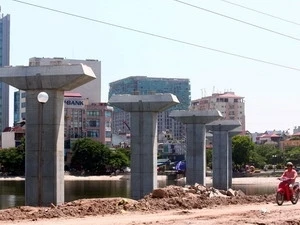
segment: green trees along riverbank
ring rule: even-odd
[[[109,174],[116,171],[120,171],[130,165],[130,149],[126,148],[122,148],[112,149],[103,144],[88,138],[82,138],[73,143],[72,149],[71,164],[66,166],[66,170],[68,170],[72,173],[82,174],[83,171],[85,175],[92,175]],[[275,165],[275,169],[283,169],[287,161],[292,161],[296,166],[300,164],[300,147],[295,147],[283,150],[280,149],[274,145],[258,145],[252,142],[248,136],[240,136],[238,135],[233,137],[232,142],[232,150],[233,168],[244,168],[246,165],[253,166],[257,169],[273,169],[273,165]],[[1,175],[24,175],[25,171],[25,140],[23,140],[21,145],[15,148],[0,149],[0,161]],[[207,166],[212,168],[212,153],[213,149],[207,149]]]

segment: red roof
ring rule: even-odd
[[[243,98],[243,97],[235,95],[233,92],[225,92],[224,94],[220,95],[219,96],[219,97],[228,98]]]
[[[261,138],[267,138],[276,137],[280,137],[280,135],[274,134],[264,134],[258,137]]]
[[[82,95],[80,93],[70,92],[65,91],[64,93],[64,97],[82,97]]]

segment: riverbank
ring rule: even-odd
[[[232,179],[232,183],[236,185],[238,184],[241,185],[253,184],[254,185],[278,185],[278,182],[277,177],[236,177]],[[81,176],[65,175],[64,178],[65,181],[69,181],[88,180],[94,181],[98,180],[100,181],[109,180],[129,180],[130,178],[130,174],[124,174],[126,175],[106,176],[108,175],[98,176]],[[10,177],[6,176],[8,177],[0,177],[0,182],[3,181],[21,181],[26,179],[23,177]],[[158,175],[157,178],[158,181],[165,180],[167,180],[167,176],[165,175]],[[210,185],[211,183],[212,185],[212,177],[208,176],[210,177],[206,177],[206,184]],[[185,183],[185,178],[182,178],[177,180],[178,183]]]
[[[275,194],[269,195],[248,196],[240,191],[233,192],[229,195],[223,194],[217,190],[199,185],[192,185],[191,187],[169,186],[155,190],[150,194],[139,200],[118,197],[116,198],[100,198],[80,199],[62,204],[58,206],[52,205],[49,207],[36,207],[24,206],[6,209],[0,211],[0,220],[2,225],[32,225],[36,224],[43,225],[59,224],[64,225],[70,225],[74,224],[89,225],[97,224],[108,225],[159,224],[167,225],[174,224],[178,225],[193,224],[203,224],[207,225],[220,224],[270,224],[275,225],[290,224],[291,218],[296,222],[292,224],[299,224],[300,210],[295,211],[295,206],[288,202],[284,203],[284,206],[278,206],[275,202]],[[287,213],[293,212],[293,218],[290,213],[286,221],[282,216],[282,209]]]

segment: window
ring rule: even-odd
[[[111,121],[106,121],[105,123],[105,127],[111,127]]]
[[[87,137],[99,137],[99,131],[97,130],[91,130],[87,131]]]
[[[111,117],[112,113],[111,111],[105,111],[105,117]]]
[[[87,111],[87,116],[99,116],[100,115],[99,111],[92,110],[88,110],[90,111]]]
[[[21,118],[25,120],[26,118],[26,113],[24,112],[22,113],[21,114]]]
[[[87,122],[87,126],[94,127],[99,127],[100,125],[100,121],[98,120],[88,120]]]
[[[111,131],[106,131],[106,136],[107,138],[111,138]]]

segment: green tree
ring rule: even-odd
[[[116,151],[119,151],[126,155],[126,157],[130,160],[131,153],[131,149],[129,148],[117,148]]]
[[[290,148],[285,151],[285,155],[286,161],[290,161],[294,163],[294,164],[299,166],[300,164],[300,147],[292,147],[294,148]]]
[[[16,147],[20,150],[26,151],[25,150],[26,146],[25,137],[22,137],[20,141],[20,144]]]
[[[248,136],[237,135],[232,138],[232,159],[235,164],[240,166],[243,165],[244,165],[250,162],[250,150],[251,152],[254,148],[254,144]]]
[[[25,169],[25,150],[24,150],[21,148],[6,148],[8,149],[4,149],[0,150],[0,160],[1,168],[2,172],[4,172],[13,175],[24,175]]]
[[[106,169],[106,166],[109,165],[109,160],[111,152],[109,148],[103,144],[101,143],[88,138],[84,138],[82,139],[78,139],[74,144],[72,148],[71,168],[73,168],[80,171],[85,171],[89,173],[96,174],[100,174],[105,173]]]
[[[279,149],[276,148],[276,146],[267,144],[262,144],[264,145],[259,144],[258,146],[258,144],[254,146],[254,151],[258,153],[260,155],[266,158],[266,160],[270,160],[270,155],[274,155],[272,154]]]
[[[212,151],[214,150],[210,149],[206,149],[206,163],[207,167],[212,168]]]
[[[266,158],[263,156],[258,153],[260,152],[255,151],[255,150],[254,148],[251,152],[250,150],[249,159],[249,163],[250,161],[252,165],[256,167],[254,168],[259,168],[263,169],[266,164]]]
[[[126,152],[120,149],[118,149],[116,150],[111,152],[109,159],[109,165],[112,170],[121,169],[125,167],[129,166],[130,163],[129,158],[126,154]]]

